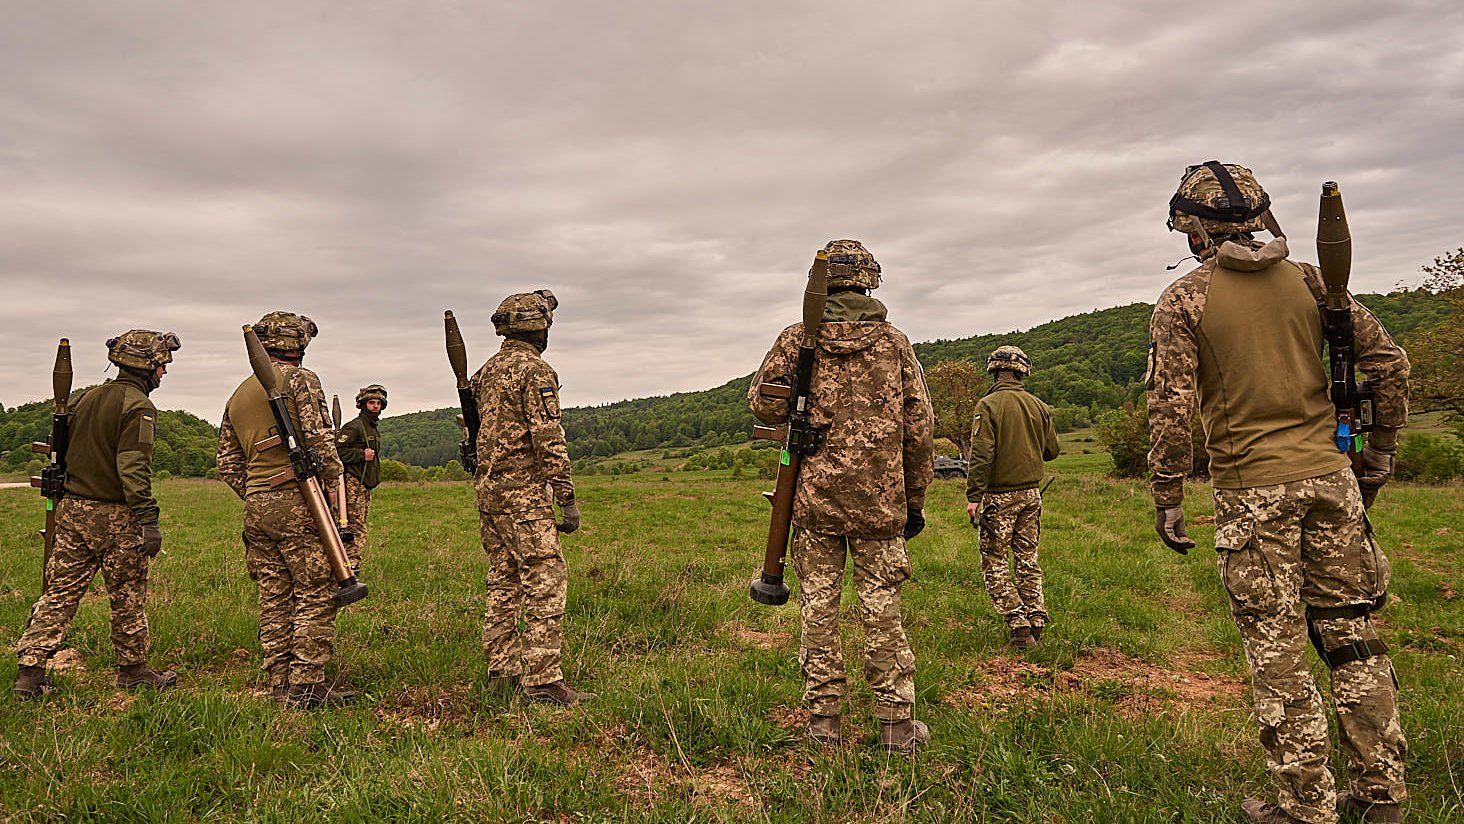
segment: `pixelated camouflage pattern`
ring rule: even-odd
[[[831,256],[839,254],[853,255],[860,260],[857,264],[829,263],[827,286],[851,286],[869,289],[877,289],[881,282],[881,272],[876,260],[860,241],[850,239],[830,240],[823,249]]]
[[[1347,464],[1332,442],[1335,412],[1327,395],[1327,375],[1321,359],[1323,340],[1320,312],[1315,301],[1321,283],[1314,268],[1287,261],[1284,239],[1266,243],[1224,243],[1217,254],[1169,286],[1157,302],[1151,319],[1149,369],[1146,377],[1150,436],[1151,491],[1157,506],[1178,506],[1183,498],[1182,482],[1192,463],[1191,419],[1198,401],[1216,487],[1241,488],[1323,475]],[[1382,427],[1400,427],[1407,418],[1408,359],[1370,312],[1353,300],[1356,364],[1377,392],[1376,419]],[[1230,318],[1264,318],[1275,341],[1246,350],[1252,336],[1236,333],[1227,338],[1205,322],[1218,269],[1231,281],[1228,288],[1241,291],[1246,278],[1266,288],[1251,300],[1254,312],[1230,299]],[[1249,359],[1255,366],[1222,377],[1220,367]],[[1265,395],[1276,396],[1275,408],[1256,409]],[[1245,381],[1271,391],[1236,391]],[[1239,444],[1230,435],[1244,431],[1250,440]]]
[[[262,386],[251,374],[240,385],[231,398],[223,415],[217,446],[216,462],[219,475],[241,498],[252,493],[272,490],[267,481],[280,471],[290,466],[288,452],[282,445],[264,450],[254,450],[254,444],[278,432]],[[343,470],[335,445],[335,436],[325,395],[315,372],[303,367],[276,362],[275,366],[284,388],[283,395],[297,431],[306,448],[313,453],[320,465],[322,487],[329,489]]]
[[[366,402],[373,399],[380,401],[382,410],[386,408],[388,404],[387,391],[385,387],[379,384],[372,384],[359,390],[355,398],[355,404],[358,409],[363,407]]]
[[[268,674],[271,685],[316,683],[324,680],[324,667],[332,660],[337,606],[331,600],[337,588],[312,520],[299,492],[292,486],[277,490],[251,493],[244,499],[244,538],[246,570],[257,586],[260,618],[259,639],[263,654],[262,669]]]
[[[180,343],[176,333],[160,333],[152,330],[136,329],[124,333],[107,341],[108,359],[114,364],[144,370],[151,370],[172,362],[173,358],[172,352],[180,349]]]
[[[847,684],[839,627],[839,609],[847,557],[852,559],[855,592],[860,604],[855,611],[864,633],[863,670],[875,699],[874,716],[883,721],[897,721],[911,718],[915,696],[915,659],[903,627],[900,606],[900,589],[913,572],[904,539],[897,537],[877,539],[846,538],[795,527],[790,547],[791,563],[798,579],[801,626],[799,660],[805,683],[804,699],[814,715],[840,715]]]
[[[1261,215],[1241,223],[1215,221],[1201,218],[1178,211],[1171,211],[1170,218],[1173,230],[1186,233],[1195,232],[1202,226],[1205,232],[1212,237],[1260,231],[1265,228]],[[1176,193],[1187,199],[1212,206],[1224,197],[1224,190],[1214,173],[1208,167],[1201,167],[1183,177]],[[1265,193],[1249,168],[1233,164],[1223,164],[1230,173],[1239,191],[1254,204],[1258,204]]]
[[[480,513],[481,539],[490,564],[485,580],[487,595],[482,634],[482,643],[489,671],[496,676],[519,677],[525,688],[562,681],[563,616],[566,608],[568,573],[552,518],[524,519],[517,515]]]
[[[996,348],[988,357],[986,364],[986,369],[988,373],[1000,370],[1008,370],[1025,377],[1031,373],[1031,361],[1029,356],[1019,347],[1012,345],[1003,345]]]
[[[877,539],[893,538],[901,533],[909,508],[923,508],[927,488],[933,477],[933,413],[922,369],[906,336],[886,321],[822,323],[811,387],[811,422],[824,433],[819,450],[803,459],[793,514],[794,524],[821,534]],[[763,423],[780,424],[787,420],[788,401],[763,397],[757,389],[761,381],[791,385],[803,324],[794,324],[780,333],[747,392],[749,408]]]
[[[118,667],[146,663],[149,643],[148,623],[145,611],[148,588],[149,558],[140,551],[143,540],[141,522],[131,508],[121,503],[93,501],[71,497],[61,499],[56,510],[56,533],[45,576],[47,587],[33,607],[28,624],[16,647],[21,666],[43,666],[60,648],[88,586],[100,569],[111,605],[110,633]]]
[[[1321,477],[1246,489],[1215,489],[1217,564],[1252,675],[1256,718],[1271,774],[1278,787],[1280,807],[1305,822],[1335,822],[1336,789],[1328,764],[1328,728],[1322,700],[1309,670],[1305,606],[1334,607],[1372,603],[1388,591],[1389,562],[1367,528],[1359,488],[1350,471],[1342,470]],[[1407,745],[1400,724],[1394,672],[1388,655],[1378,655],[1342,665],[1331,672],[1331,692],[1350,777],[1349,794],[1376,802],[1395,804],[1405,801],[1404,766]],[[1353,641],[1378,639],[1374,624],[1366,617],[1317,620],[1323,645],[1330,650]]]
[[[501,336],[514,332],[529,332],[547,330],[552,325],[554,304],[542,294],[535,292],[513,294],[504,299],[492,317],[496,333]]]
[[[480,368],[470,381],[480,411],[481,423],[476,445],[478,464],[474,483],[478,509],[486,514],[517,513],[526,518],[552,518],[551,502],[562,505],[573,500],[574,491],[558,396],[559,382],[556,372],[544,361],[535,347],[519,340],[505,340],[499,351]]]
[[[317,325],[307,316],[285,311],[274,311],[266,314],[254,325],[254,330],[261,343],[267,350],[280,351],[304,351],[319,332]]]
[[[1012,491],[987,493],[982,500],[978,516],[981,565],[986,589],[996,608],[1003,616],[1009,628],[1042,627],[1049,623],[1043,591],[1043,574],[1038,560],[1042,506],[1041,495],[1035,487]]]
[[[359,571],[368,542],[369,512],[373,492],[352,474],[346,474],[345,479],[347,518],[348,524],[354,536],[354,540],[344,545],[350,566]]]

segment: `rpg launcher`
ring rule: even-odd
[[[802,458],[816,451],[821,438],[821,431],[812,425],[809,404],[811,380],[827,295],[828,256],[820,250],[811,269],[804,297],[802,333],[796,367],[791,386],[765,382],[759,383],[758,392],[762,397],[787,401],[789,409],[787,422],[780,426],[754,426],[754,438],[780,441],[782,445],[774,492],[764,494],[772,506],[762,571],[750,584],[750,597],[759,604],[780,605],[787,602],[790,592],[784,581],[785,561],[789,540],[794,502]]]
[[[354,535],[349,525],[344,471],[337,479],[335,494],[338,529],[343,543],[354,543]],[[333,429],[339,432],[342,424],[342,409],[338,395],[333,394],[332,401],[331,414]]]
[[[251,326],[243,326],[244,339],[253,373],[264,389],[276,426],[276,434],[255,444],[255,449],[285,448],[292,466],[268,480],[272,488],[294,482],[303,499],[321,541],[332,576],[339,588],[331,600],[338,606],[345,606],[367,597],[367,587],[357,579],[349,566],[337,525],[332,517],[320,484],[320,468],[317,457],[304,446],[279,386],[279,374]]]
[[[38,488],[45,500],[45,525],[43,531],[43,567],[42,572],[43,590],[48,581],[46,572],[54,544],[56,528],[56,508],[64,493],[67,471],[67,454],[69,446],[71,415],[69,401],[73,380],[69,339],[61,338],[58,343],[57,353],[53,373],[53,411],[50,438],[45,442],[33,442],[31,448],[34,453],[50,457],[40,476],[30,478],[31,486]]]
[[[464,432],[464,438],[459,446],[460,463],[468,473],[473,474],[477,468],[477,456],[476,447],[480,425],[480,418],[476,398],[469,383],[466,349],[458,324],[451,310],[446,310],[444,316],[447,356],[454,375],[462,413],[456,420]]]
[[[1323,183],[1320,200],[1317,239],[1318,262],[1325,288],[1322,316],[1328,352],[1329,394],[1336,411],[1335,445],[1340,452],[1348,455],[1355,472],[1360,472],[1363,434],[1374,429],[1374,392],[1364,384],[1359,386],[1355,368],[1354,331],[1348,287],[1351,264],[1351,240],[1342,199],[1336,182]]]

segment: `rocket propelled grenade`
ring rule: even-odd
[[[1349,455],[1355,470],[1360,469],[1363,434],[1373,428],[1373,393],[1367,385],[1358,385],[1355,368],[1354,335],[1349,286],[1352,254],[1350,233],[1338,184],[1330,181],[1323,184],[1320,198],[1317,237],[1318,264],[1325,287],[1324,305],[1322,309],[1324,331],[1328,348],[1329,396],[1336,410],[1335,444],[1339,452]]]
[[[45,442],[32,442],[33,453],[48,456],[48,462],[39,475],[30,479],[32,486],[38,488],[45,500],[45,525],[42,531],[43,543],[43,589],[48,581],[46,571],[54,543],[56,512],[56,506],[64,494],[67,469],[66,458],[69,446],[71,413],[69,405],[73,376],[69,339],[61,338],[58,343],[56,358],[53,368],[53,412],[50,438]]]
[[[349,525],[344,472],[337,480],[335,492],[337,514],[339,531],[343,542],[348,543],[354,543],[354,534]],[[341,428],[343,417],[339,394],[333,394],[331,412],[333,428],[338,432]]]
[[[462,413],[457,419],[464,432],[464,438],[459,447],[460,463],[467,472],[475,474],[477,467],[476,445],[480,424],[480,418],[476,400],[469,382],[466,348],[458,324],[452,311],[446,309],[444,317],[447,356],[454,375]]]
[[[357,579],[349,566],[337,525],[333,519],[320,485],[320,469],[316,457],[303,444],[278,384],[278,373],[252,326],[243,326],[243,333],[250,364],[265,392],[279,434],[260,448],[283,448],[288,451],[291,466],[279,483],[294,481],[303,499],[319,537],[333,578],[339,587],[332,600],[338,606],[345,606],[367,597],[367,587]]]
[[[762,571],[750,584],[749,595],[755,602],[778,606],[787,602],[791,592],[784,581],[785,563],[792,523],[793,507],[802,458],[816,451],[822,434],[811,422],[809,403],[811,378],[827,295],[828,256],[824,250],[816,254],[804,295],[802,337],[792,386],[768,383],[760,384],[758,390],[763,397],[788,400],[789,409],[788,422],[779,427],[756,426],[753,437],[781,441],[783,445],[773,493],[764,493],[772,506]]]

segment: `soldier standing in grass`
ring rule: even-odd
[[[260,448],[259,444],[279,434],[261,382],[252,375],[241,383],[226,405],[218,441],[217,463],[219,475],[243,500],[245,566],[258,588],[263,664],[274,698],[288,706],[305,709],[353,700],[355,693],[325,684],[325,667],[332,660],[337,606],[332,599],[336,589],[321,542],[303,498],[293,484],[280,485],[274,482],[284,472],[291,480],[288,450],[281,445]],[[324,393],[316,373],[301,365],[306,348],[319,330],[308,317],[278,310],[265,315],[253,328],[277,369],[286,404],[306,447],[322,467],[321,477],[328,488],[343,472],[332,438]]]
[[[1191,416],[1197,400],[1206,440],[1215,497],[1218,568],[1252,673],[1255,715],[1269,768],[1280,793],[1277,805],[1247,798],[1241,808],[1251,822],[1326,824],[1338,820],[1337,791],[1328,763],[1328,720],[1307,663],[1308,636],[1330,670],[1332,701],[1351,779],[1342,806],[1370,821],[1401,821],[1406,743],[1400,724],[1394,669],[1369,614],[1386,600],[1390,564],[1372,535],[1360,486],[1375,491],[1390,475],[1399,431],[1406,421],[1408,360],[1367,308],[1352,302],[1356,362],[1375,391],[1375,430],[1368,436],[1360,479],[1333,442],[1334,414],[1322,361],[1323,330],[1319,308],[1325,288],[1315,267],[1290,261],[1286,240],[1269,212],[1269,199],[1247,168],[1213,162],[1188,168],[1171,203],[1170,228],[1185,232],[1201,265],[1166,288],[1153,311],[1147,385],[1156,527],[1164,543],[1181,554],[1196,546],[1183,529],[1183,480],[1191,464]],[[1276,237],[1264,244],[1253,236],[1264,227]]]
[[[133,329],[107,342],[109,361],[119,368],[119,377],[77,394],[70,403],[73,413],[64,495],[57,506],[54,542],[45,573],[46,585],[16,646],[20,665],[13,691],[22,698],[34,698],[53,686],[44,666],[58,650],[92,579],[101,570],[111,604],[111,638],[116,656],[118,688],[134,689],[146,686],[168,689],[176,683],[176,673],[148,667],[149,628],[145,612],[149,560],[161,550],[160,511],[150,486],[157,411],[148,394],[158,387],[180,343],[175,334]]]
[[[823,432],[821,446],[803,460],[794,507],[791,559],[800,588],[801,634],[799,658],[805,681],[804,698],[812,713],[807,733],[818,744],[840,742],[842,701],[847,682],[839,632],[839,606],[847,558],[852,558],[859,617],[865,632],[864,669],[874,696],[882,747],[907,753],[930,739],[925,723],[913,720],[915,660],[902,625],[899,591],[912,572],[906,541],[922,531],[925,492],[933,477],[933,411],[921,368],[906,336],[886,320],[886,307],[868,293],[880,284],[880,265],[858,240],[830,241],[828,292],[811,384],[811,422]],[[764,423],[779,424],[788,418],[788,401],[760,395],[758,385],[765,382],[791,385],[803,324],[783,330],[754,378],[747,398],[752,413]]]
[[[1038,486],[1044,474],[1043,464],[1061,454],[1050,408],[1024,388],[1023,380],[1031,371],[1031,360],[1019,347],[1007,345],[996,348],[987,359],[987,371],[995,381],[988,393],[979,400],[974,411],[967,483],[967,517],[980,531],[980,557],[986,589],[1007,623],[1011,647],[1024,648],[1036,646],[1049,619],[1043,593],[1043,578],[1038,556],[1042,502]]]
[[[387,390],[379,384],[373,384],[359,390],[355,402],[360,414],[352,420],[342,425],[336,436],[336,449],[344,468],[348,522],[355,539],[345,545],[351,568],[359,570],[367,540],[368,519],[372,492],[380,483],[380,436],[378,426],[380,414],[387,406]]]
[[[474,485],[483,545],[490,562],[482,639],[491,689],[504,692],[520,684],[529,700],[570,707],[594,696],[567,686],[562,671],[563,622],[567,593],[567,569],[557,534],[574,532],[580,526],[559,402],[558,374],[542,359],[558,301],[550,291],[543,290],[507,296],[492,317],[496,333],[505,338],[500,349],[470,379],[482,422],[476,444],[477,468]],[[556,524],[553,508],[557,503],[561,518]]]

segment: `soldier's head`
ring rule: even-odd
[[[874,257],[858,240],[841,239],[828,242],[824,248],[829,262],[827,283],[830,295],[841,291],[867,291],[879,287],[881,278],[881,267]]]
[[[1186,168],[1177,191],[1170,200],[1167,226],[1172,230],[1186,233],[1191,251],[1201,257],[1208,257],[1225,240],[1251,240],[1254,232],[1265,229],[1280,237],[1280,231],[1269,211],[1270,198],[1247,167],[1231,164],[1222,164],[1213,160]]]
[[[379,384],[373,384],[359,390],[355,400],[356,407],[360,410],[374,414],[378,414],[387,407],[387,390]]]
[[[1009,372],[1018,379],[1024,378],[1030,374],[1031,368],[1031,361],[1028,355],[1020,348],[1012,345],[1003,345],[994,350],[988,357],[986,367],[987,374],[998,375],[1002,372]]]
[[[273,358],[297,364],[303,357],[304,352],[313,338],[319,334],[318,326],[308,317],[290,312],[280,311],[266,313],[252,328],[266,350]]]
[[[151,389],[157,387],[166,371],[166,365],[173,360],[172,353],[182,347],[177,335],[171,332],[163,333],[139,329],[129,331],[106,341],[109,361],[124,371],[143,379]]]
[[[551,290],[541,289],[533,292],[517,293],[505,298],[491,318],[497,335],[529,343],[542,351],[547,348],[548,332],[553,322],[553,313],[559,303]]]

